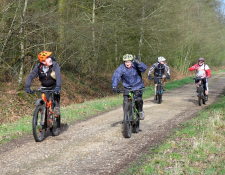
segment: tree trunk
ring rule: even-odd
[[[141,61],[141,50],[143,42],[144,32],[144,24],[145,10],[145,6],[143,3],[142,17],[141,26],[141,30],[139,44],[139,51],[138,56]]]
[[[20,40],[21,56],[21,65],[19,74],[18,83],[18,87],[22,86],[21,85],[22,80],[23,76],[24,63],[25,51],[24,40],[25,42],[24,30],[25,14],[27,6],[28,0],[25,0],[24,2],[24,6],[23,11],[21,17],[21,23],[20,34],[21,42]],[[20,4],[20,1],[19,2]]]

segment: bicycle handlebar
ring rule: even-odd
[[[54,90],[42,87],[40,87],[36,90],[31,91],[30,95],[31,94],[33,94],[37,92],[45,93],[46,92],[53,93],[56,91]]]
[[[202,80],[207,78],[205,77],[192,77],[192,79],[197,80]]]
[[[120,93],[124,91],[132,92],[139,91],[144,91],[148,89],[137,89],[133,90],[129,89],[117,89],[121,92],[118,93]]]
[[[167,77],[163,78],[164,77],[153,77],[149,80],[158,79],[169,79]]]

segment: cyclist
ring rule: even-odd
[[[154,63],[150,68],[148,74],[148,79],[153,79],[153,77],[151,77],[151,73],[152,73],[154,69],[154,75],[155,77],[159,77],[164,78],[163,81],[163,91],[166,91],[165,85],[166,81],[165,77],[166,78],[170,79],[170,71],[169,67],[165,61],[166,59],[164,57],[160,56],[159,58],[158,56],[158,62]],[[154,100],[157,100],[156,90],[157,88],[157,84],[159,81],[159,79],[158,78],[154,78],[155,90],[155,95]],[[165,76],[165,69],[167,73],[167,76]]]
[[[32,80],[38,75],[39,79],[41,83],[42,87],[50,87],[50,89],[55,90],[54,93],[54,98],[55,104],[54,113],[56,117],[60,115],[60,101],[61,81],[61,74],[59,64],[55,61],[53,61],[51,60],[55,58],[50,56],[52,55],[52,52],[47,51],[43,51],[38,54],[38,58],[40,62],[41,63],[38,63],[28,76],[28,77],[26,81],[26,85],[25,92],[29,93],[33,93],[32,92],[30,88]]]
[[[147,67],[144,63],[139,60],[139,58],[130,54],[125,54],[123,57],[123,59],[124,63],[119,66],[114,73],[112,79],[112,87],[114,92],[120,92],[118,88],[118,84],[121,79],[122,79],[122,83],[125,89],[131,88],[131,90],[135,90],[144,88],[144,86],[141,73],[143,73],[146,71]],[[137,106],[139,113],[140,119],[143,120],[144,120],[143,102],[142,97],[142,92],[141,90],[139,91],[135,91],[135,95],[137,96]],[[128,91],[124,91],[123,97],[124,95],[123,105],[123,109],[124,109],[126,102],[127,104],[128,98]]]
[[[204,63],[205,61],[205,59],[201,57],[201,58],[198,59],[198,63],[197,63],[191,67],[190,66],[189,71],[193,71],[196,70],[196,77],[201,77],[206,78],[202,80],[205,88],[205,99],[207,102],[208,98],[208,94],[209,90],[208,85],[208,78],[212,77],[211,76],[211,72],[210,69],[208,65]],[[198,90],[198,84],[199,80],[195,80],[195,84]]]

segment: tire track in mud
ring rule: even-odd
[[[150,97],[144,101],[145,120],[140,122],[140,132],[137,134],[132,134],[131,138],[127,139],[123,137],[123,131],[121,122],[123,118],[123,114],[122,107],[117,109],[75,124],[70,126],[64,126],[65,130],[57,137],[48,136],[42,143],[36,143],[31,135],[10,142],[0,147],[0,174],[83,174],[114,174],[120,171],[131,162],[137,159],[142,153],[147,151],[149,147],[159,143],[175,128],[182,122],[197,115],[199,111],[216,101],[223,92],[225,79],[223,72],[213,76],[209,81],[209,86],[210,90],[209,100],[206,105],[198,106],[196,90],[194,84],[188,84],[174,90],[164,93],[162,104],[158,104]],[[121,105],[122,106],[122,98]]]

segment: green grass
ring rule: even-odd
[[[210,106],[205,110],[200,112],[199,116],[192,119],[186,122],[181,124],[182,128],[174,130],[173,134],[163,143],[154,148],[153,147],[149,149],[149,153],[143,155],[144,159],[132,164],[123,174],[132,174],[143,175],[160,174],[169,175],[192,174],[202,174],[206,175],[217,174],[225,175],[225,102],[225,96],[222,96],[220,100],[216,103]]]
[[[122,94],[116,94],[112,97],[107,97],[90,101],[86,101],[86,102],[80,104],[76,104],[64,107],[61,107],[62,123],[73,123],[79,120],[83,120],[100,113],[109,111],[110,110],[114,107],[122,106],[123,98]],[[24,116],[22,119],[13,123],[8,123],[0,126],[0,144],[4,142],[6,142],[12,139],[20,136],[24,134],[27,134],[32,133],[32,116]],[[166,84],[167,90],[171,90],[189,83],[194,82],[192,81],[194,80],[189,77],[183,79],[169,82]],[[146,88],[146,90],[143,95],[143,99],[150,98],[148,97],[154,95],[154,86],[151,86]],[[215,74],[224,71],[223,69],[222,71],[215,72],[212,74]]]

